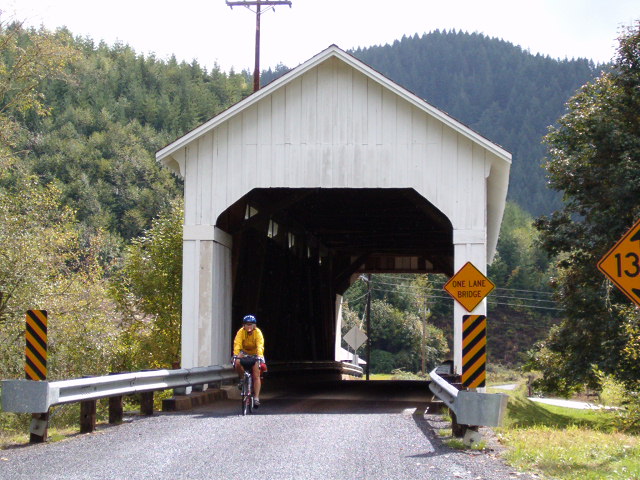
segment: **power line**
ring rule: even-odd
[[[525,301],[549,302],[556,303],[552,301],[517,297],[495,296],[489,295],[487,299],[488,303],[494,306],[509,306],[522,308],[535,309],[554,311],[562,311],[562,308],[524,303],[510,303],[494,300],[494,298],[508,298]],[[454,301],[450,296],[429,294],[429,298],[449,300]],[[374,287],[373,291],[385,293],[398,293],[398,290],[388,290]],[[353,300],[346,302],[355,303],[366,296],[365,295]],[[434,288],[429,291],[436,291]]]
[[[500,302],[496,302],[489,299],[488,298],[488,303],[495,305],[506,306],[511,306],[525,308],[537,309],[557,311],[563,311],[564,309],[563,308],[553,307],[548,307],[536,305],[520,304],[515,304]]]
[[[509,289],[502,287],[496,287],[496,290],[506,290],[510,291],[527,292],[543,295],[553,296],[554,294],[550,292],[539,291],[533,290],[513,289]]]
[[[521,300],[534,301],[556,304],[558,303],[554,300],[539,299],[526,297],[522,297],[507,295],[497,295],[492,292],[487,296],[492,298],[513,299]]]
[[[431,287],[424,289],[411,285],[387,283],[383,282],[378,282],[377,285],[383,285],[396,287],[398,290],[387,290],[379,288],[376,288],[376,290],[389,293],[406,293],[411,291],[418,292],[425,292],[427,293],[437,291],[441,291],[441,289]],[[494,298],[508,299],[538,302],[550,304],[558,304],[555,300],[544,299],[513,295],[498,295],[492,292],[488,297],[489,299]],[[500,290],[515,291],[521,291],[523,290],[511,289],[502,289]],[[550,307],[541,307],[538,308],[552,308]],[[400,289],[405,291],[403,292],[399,292]],[[533,290],[528,292],[534,292]]]
[[[553,296],[554,293],[535,290],[515,289],[500,287],[496,287],[495,291],[519,292],[526,293],[530,293],[538,295]],[[417,289],[421,289],[421,288],[411,284],[407,284],[402,282],[392,283],[394,282],[384,282],[374,279],[374,284],[403,287],[404,288]],[[432,287],[426,290],[433,289],[444,288],[444,283],[436,284],[431,282]]]

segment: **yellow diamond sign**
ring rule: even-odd
[[[444,289],[461,305],[470,313],[495,287],[494,284],[469,261],[444,285]]]
[[[638,220],[598,263],[598,269],[603,273],[631,300],[640,307],[640,220]]]

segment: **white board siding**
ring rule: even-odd
[[[301,78],[301,106],[300,129],[300,144],[317,144],[317,116],[316,112],[317,106],[317,75],[306,75]],[[302,91],[308,92],[302,96]]]
[[[473,185],[489,170],[484,149],[465,137],[349,67],[334,60],[309,71],[305,75],[232,118],[187,148],[185,174],[185,183],[195,186],[200,195],[193,197],[191,186],[187,188],[187,210],[194,213],[185,219],[187,223],[214,223],[219,214],[253,188],[283,187],[414,188],[447,215],[457,228],[478,228],[484,220],[484,189]]]
[[[242,130],[241,137],[242,149],[241,176],[243,188],[249,188],[258,181],[257,170],[257,156],[258,134],[258,123],[257,125],[258,113],[257,106],[253,105],[244,111],[242,117]]]
[[[456,138],[457,151],[456,162],[456,178],[451,180],[456,182],[459,193],[456,197],[456,209],[454,216],[459,219],[457,223],[467,228],[471,228],[472,224],[472,218],[475,214],[474,209],[474,203],[468,201],[476,196],[472,184],[473,163],[472,150],[472,144],[470,140],[466,138]],[[479,198],[475,203],[480,203],[483,209],[485,204],[484,198]]]
[[[230,194],[227,198],[228,205],[232,205],[237,191],[241,191],[246,190],[246,184],[243,180],[242,176],[243,168],[242,164],[244,160],[242,157],[242,119],[243,115],[239,115],[230,119],[228,123],[227,143],[228,161],[228,169],[226,178],[218,177],[217,182],[223,182],[226,184]],[[216,217],[222,212],[218,210],[218,205],[214,205],[214,213]],[[210,188],[214,188],[217,183],[212,183]],[[214,173],[216,166],[214,163]]]
[[[185,197],[185,224],[198,224],[197,209],[197,198],[198,186],[197,182],[198,174],[197,169],[198,165],[197,148],[197,143],[195,142],[191,145],[185,147],[185,163],[184,167]]]
[[[353,144],[354,129],[353,114],[353,70],[340,62],[336,62],[336,113],[336,117],[342,121],[334,123],[334,143],[341,145]]]
[[[258,117],[257,118],[258,149],[256,162],[257,166],[257,177],[271,184],[272,165],[273,161],[271,157],[272,147],[272,97],[267,97],[264,101],[257,104]]]
[[[415,168],[414,162],[411,153],[413,130],[412,106],[404,101],[398,101],[397,96],[395,100],[396,106],[396,136],[393,162],[402,164],[403,168],[399,173],[398,181],[406,185],[413,183],[412,176],[417,175],[419,170]]]
[[[215,218],[212,218],[213,206],[211,192],[203,188],[210,185],[213,177],[213,166],[211,159],[213,156],[213,131],[200,138],[198,142],[198,190],[197,194],[199,206],[196,214],[199,219],[199,224],[211,225],[215,224]]]
[[[209,187],[206,191],[212,198],[212,210],[211,214],[215,225],[215,220],[217,217],[215,213],[216,206],[228,202],[228,190],[225,188],[212,188],[218,182],[226,182],[228,177],[230,168],[228,151],[227,147],[228,127],[226,123],[213,131],[212,170],[212,175],[209,179]],[[185,187],[185,196],[186,194],[186,185]]]

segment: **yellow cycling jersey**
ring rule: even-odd
[[[264,338],[260,329],[255,327],[250,335],[243,327],[238,331],[234,339],[233,354],[238,355],[241,350],[250,355],[264,356]]]

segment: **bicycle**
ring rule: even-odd
[[[248,413],[252,413],[255,405],[254,404],[253,378],[252,371],[253,366],[258,360],[258,356],[254,355],[246,355],[239,359],[244,370],[244,375],[241,384],[241,409],[243,417]]]

